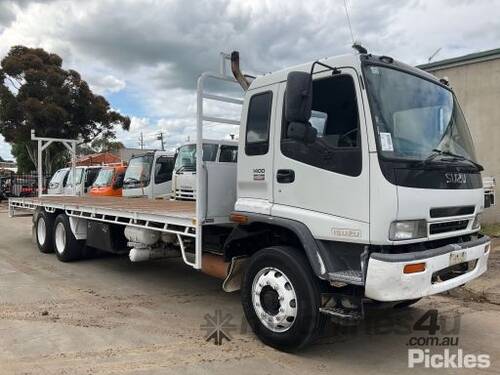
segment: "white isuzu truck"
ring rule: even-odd
[[[174,169],[172,175],[172,195],[175,199],[196,200],[196,143],[189,143],[180,146],[176,152]],[[238,145],[236,141],[232,140],[203,140],[203,162],[214,162],[223,164],[228,171],[232,170],[232,177],[228,175],[228,183],[235,188],[236,186],[236,168]]]
[[[149,198],[153,198],[171,195],[172,183],[172,174],[174,162],[174,157],[173,153],[165,151],[155,151],[133,156],[130,160],[124,177],[122,195],[125,197],[140,197],[144,196]]]
[[[257,336],[265,343],[282,350],[293,350],[310,343],[321,331],[326,318],[333,317],[338,321],[360,319],[369,306],[407,306],[424,297],[463,285],[486,272],[491,240],[480,233],[479,218],[484,205],[484,193],[471,135],[455,95],[445,81],[388,57],[363,53],[322,59],[254,78],[243,75],[239,68],[239,54],[235,52],[222,56],[221,73],[203,73],[198,81],[196,163],[197,201],[156,200],[141,198],[40,197],[32,199],[10,199],[11,215],[19,209],[34,209],[34,231],[40,252],[54,252],[61,261],[77,260],[84,256],[86,246],[119,253],[128,253],[132,261],[179,256],[190,266],[222,279],[225,292],[241,289],[241,300],[246,317]],[[236,181],[230,186],[226,171],[213,162],[203,160],[203,133],[216,123],[240,125]],[[206,115],[204,108],[206,100],[242,105],[241,121]],[[206,83],[211,80],[241,85],[244,99],[208,92]],[[227,74],[224,62],[231,59],[232,77]]]

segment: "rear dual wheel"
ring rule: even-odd
[[[64,214],[59,214],[55,220],[53,228],[53,239],[56,255],[59,260],[63,262],[68,262],[77,260],[82,258],[84,254],[85,241],[76,239],[71,229],[69,218]]]
[[[53,244],[53,237],[54,215],[46,212],[45,210],[38,210],[35,215],[35,235],[37,246],[40,252],[45,253],[51,253],[54,251]]]

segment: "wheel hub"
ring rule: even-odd
[[[57,225],[55,232],[55,246],[58,253],[62,254],[64,251],[66,244],[66,231],[63,223],[59,222]]]
[[[273,267],[266,267],[258,272],[254,278],[252,289],[252,303],[257,316],[263,325],[274,332],[286,332],[293,324],[297,315],[297,297],[293,285],[285,274],[279,270]]]
[[[46,228],[45,221],[43,218],[39,218],[37,225],[37,235],[38,241],[40,245],[44,245],[46,240]]]

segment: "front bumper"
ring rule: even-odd
[[[365,281],[365,296],[371,299],[379,301],[399,301],[419,298],[449,290],[464,284],[478,277],[486,271],[490,245],[490,237],[484,236],[468,242],[448,245],[439,248],[418,252],[398,254],[371,253],[369,258]],[[459,255],[463,262],[475,262],[474,266],[463,274],[444,281],[437,281],[433,275],[449,267],[452,256]],[[425,263],[425,270],[417,273],[405,274],[403,270],[406,264]]]

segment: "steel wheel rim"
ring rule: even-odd
[[[37,235],[38,241],[40,245],[44,245],[46,240],[46,226],[45,221],[42,217],[38,219],[37,226]]]
[[[297,297],[293,286],[289,279],[283,272],[276,268],[272,267],[265,267],[256,274],[252,286],[252,302],[255,313],[262,324],[271,331],[281,333],[290,329],[293,325],[296,319],[297,313]],[[279,305],[275,305],[277,301]]]
[[[62,224],[61,222],[57,224],[55,232],[55,241],[56,249],[59,254],[62,254],[64,251],[66,243],[66,232],[63,222]]]

